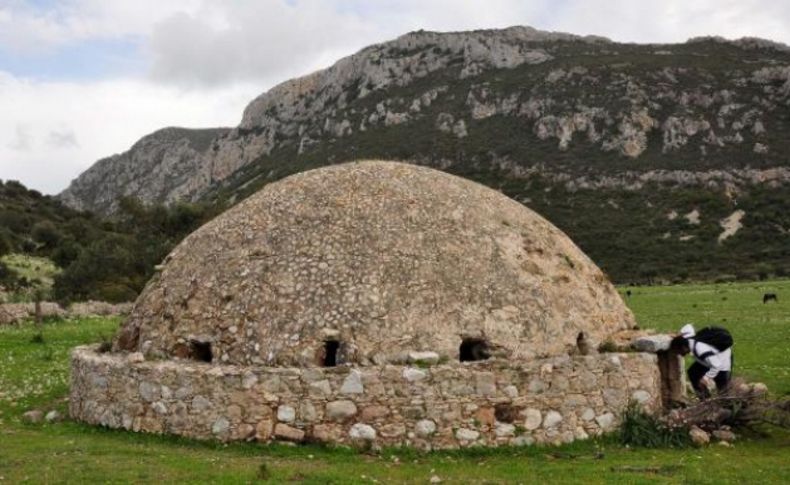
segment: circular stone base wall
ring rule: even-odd
[[[99,354],[94,347],[78,347],[73,351],[70,414],[75,419],[94,424],[137,431],[180,435],[199,439],[316,441],[341,444],[406,445],[433,449],[475,445],[514,445],[568,442],[613,429],[630,400],[638,401],[654,412],[660,405],[660,375],[655,355],[642,353],[602,354],[513,363],[497,360],[418,367],[388,365],[379,367],[285,368],[224,366],[180,361],[142,361],[142,354]]]

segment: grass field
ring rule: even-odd
[[[257,482],[352,483],[427,483],[434,475],[446,483],[692,483],[790,483],[790,432],[769,429],[768,437],[743,436],[732,449],[714,445],[704,449],[630,449],[619,445],[613,436],[559,447],[537,447],[426,453],[409,450],[386,450],[374,455],[310,445],[295,447],[249,443],[226,445],[100,429],[68,421],[54,424],[23,425],[19,416],[29,408],[58,409],[65,414],[68,376],[68,351],[74,345],[101,340],[117,328],[118,320],[88,319],[47,324],[44,333],[45,343],[32,343],[34,327],[0,328],[0,479],[1,483],[188,482],[249,483]],[[642,327],[676,331],[684,322],[725,325],[735,336],[736,373],[765,382],[777,395],[790,393],[790,307],[784,295],[790,295],[790,280],[761,283],[634,288],[629,302]],[[777,292],[780,302],[763,305],[761,296],[766,291]]]
[[[0,260],[4,264],[21,278],[24,278],[31,283],[30,287],[10,296],[10,300],[15,301],[33,301],[35,290],[41,290],[48,293],[52,288],[55,276],[59,273],[59,269],[50,259],[17,253],[4,255]]]

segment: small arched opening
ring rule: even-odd
[[[588,355],[590,352],[590,345],[585,333],[580,331],[577,336],[576,343],[577,350],[578,354],[583,355]]]
[[[461,362],[486,360],[486,359],[490,358],[490,353],[488,344],[484,339],[476,338],[464,338],[459,348],[460,360]]]

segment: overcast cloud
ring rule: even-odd
[[[731,38],[757,36],[790,43],[790,0],[655,0],[650,2],[615,0],[232,0],[64,0],[0,0],[0,179],[14,179],[47,193],[58,193],[74,177],[99,158],[128,149],[141,136],[170,124],[191,127],[230,126],[237,124],[246,103],[278,82],[319,69],[372,43],[381,42],[416,29],[447,31],[527,25],[542,29],[606,36],[622,42],[680,42],[697,35],[720,35]]]

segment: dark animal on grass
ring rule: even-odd
[[[765,293],[763,297],[763,302],[764,304],[768,302],[769,301],[773,301],[778,303],[778,299],[776,294],[774,293]]]
[[[626,295],[629,300],[632,295],[632,292],[630,289],[626,291]]]

